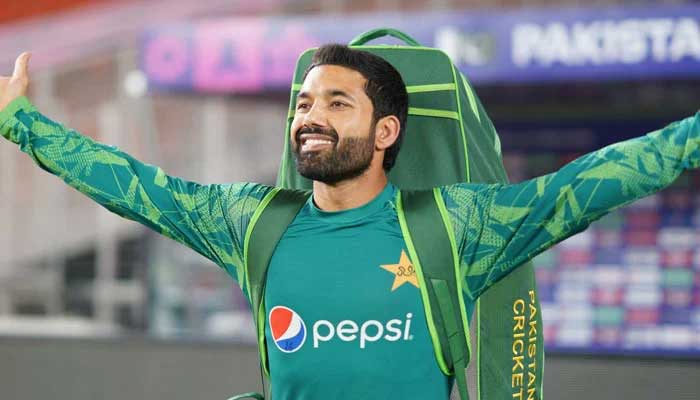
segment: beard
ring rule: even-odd
[[[332,128],[327,129],[317,128],[301,128],[296,134],[296,143],[293,150],[297,170],[303,177],[328,184],[333,184],[360,176],[369,168],[374,154],[375,140],[374,123],[366,137],[352,137],[339,140],[337,132]],[[334,140],[334,145],[329,149],[301,153],[300,135],[305,133],[312,133],[325,135]]]

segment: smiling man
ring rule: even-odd
[[[314,201],[322,210],[331,211],[352,208],[367,203],[386,187],[388,181],[386,174],[393,166],[400,146],[408,109],[408,96],[400,74],[383,59],[364,52],[351,52],[345,46],[331,45],[317,51],[297,98],[296,113],[290,129],[293,149],[296,157],[297,170],[303,176],[314,181]]]
[[[306,78],[307,83],[297,97],[297,110],[292,131],[297,132],[293,141],[298,171],[311,180],[332,184],[353,179],[363,174],[369,167],[374,155],[375,137],[374,129],[376,125],[360,118],[333,118],[333,123],[329,122],[325,127],[319,110],[322,106],[334,110],[338,116],[347,116],[351,113],[358,115],[372,113],[372,104],[362,90],[362,86],[356,84],[364,79],[360,73],[339,66],[323,65],[314,69]],[[343,138],[342,143],[335,126],[344,131],[363,134]],[[349,86],[342,89],[338,86]],[[338,82],[347,83],[339,85]]]
[[[400,75],[390,64],[373,54],[329,44],[316,52],[301,88],[290,135],[299,172],[313,181],[313,195],[292,221],[278,244],[269,265],[264,302],[266,309],[265,333],[274,399],[448,399],[450,384],[436,360],[414,270],[397,217],[396,202],[399,190],[386,179],[398,155],[406,120],[408,97]],[[487,288],[521,264],[560,241],[580,231],[611,210],[664,188],[686,169],[700,168],[700,128],[696,115],[642,137],[613,145],[575,160],[555,173],[517,184],[460,184],[441,187],[439,193],[448,213],[455,236],[465,303],[472,304]],[[0,79],[0,135],[17,144],[42,167],[119,215],[135,220],[196,250],[222,267],[239,282],[245,278],[243,264],[246,232],[252,216],[275,188],[251,183],[201,185],[166,175],[160,168],[144,164],[113,147],[100,144],[41,115],[24,96],[28,81],[28,54],[19,56],[12,76]]]

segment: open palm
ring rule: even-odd
[[[4,109],[7,105],[17,98],[25,95],[26,93],[29,82],[28,63],[31,53],[25,52],[18,56],[17,61],[16,59],[14,70],[11,76],[4,76],[0,75],[0,110]]]

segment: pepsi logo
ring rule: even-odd
[[[275,306],[269,313],[269,323],[273,341],[280,351],[287,353],[291,353],[300,349],[304,344],[307,334],[305,323],[297,313],[288,307],[282,306]]]

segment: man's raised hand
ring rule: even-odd
[[[29,82],[28,63],[31,53],[25,52],[18,56],[17,58],[12,76],[0,76],[0,111],[2,110],[15,99],[26,94]]]

